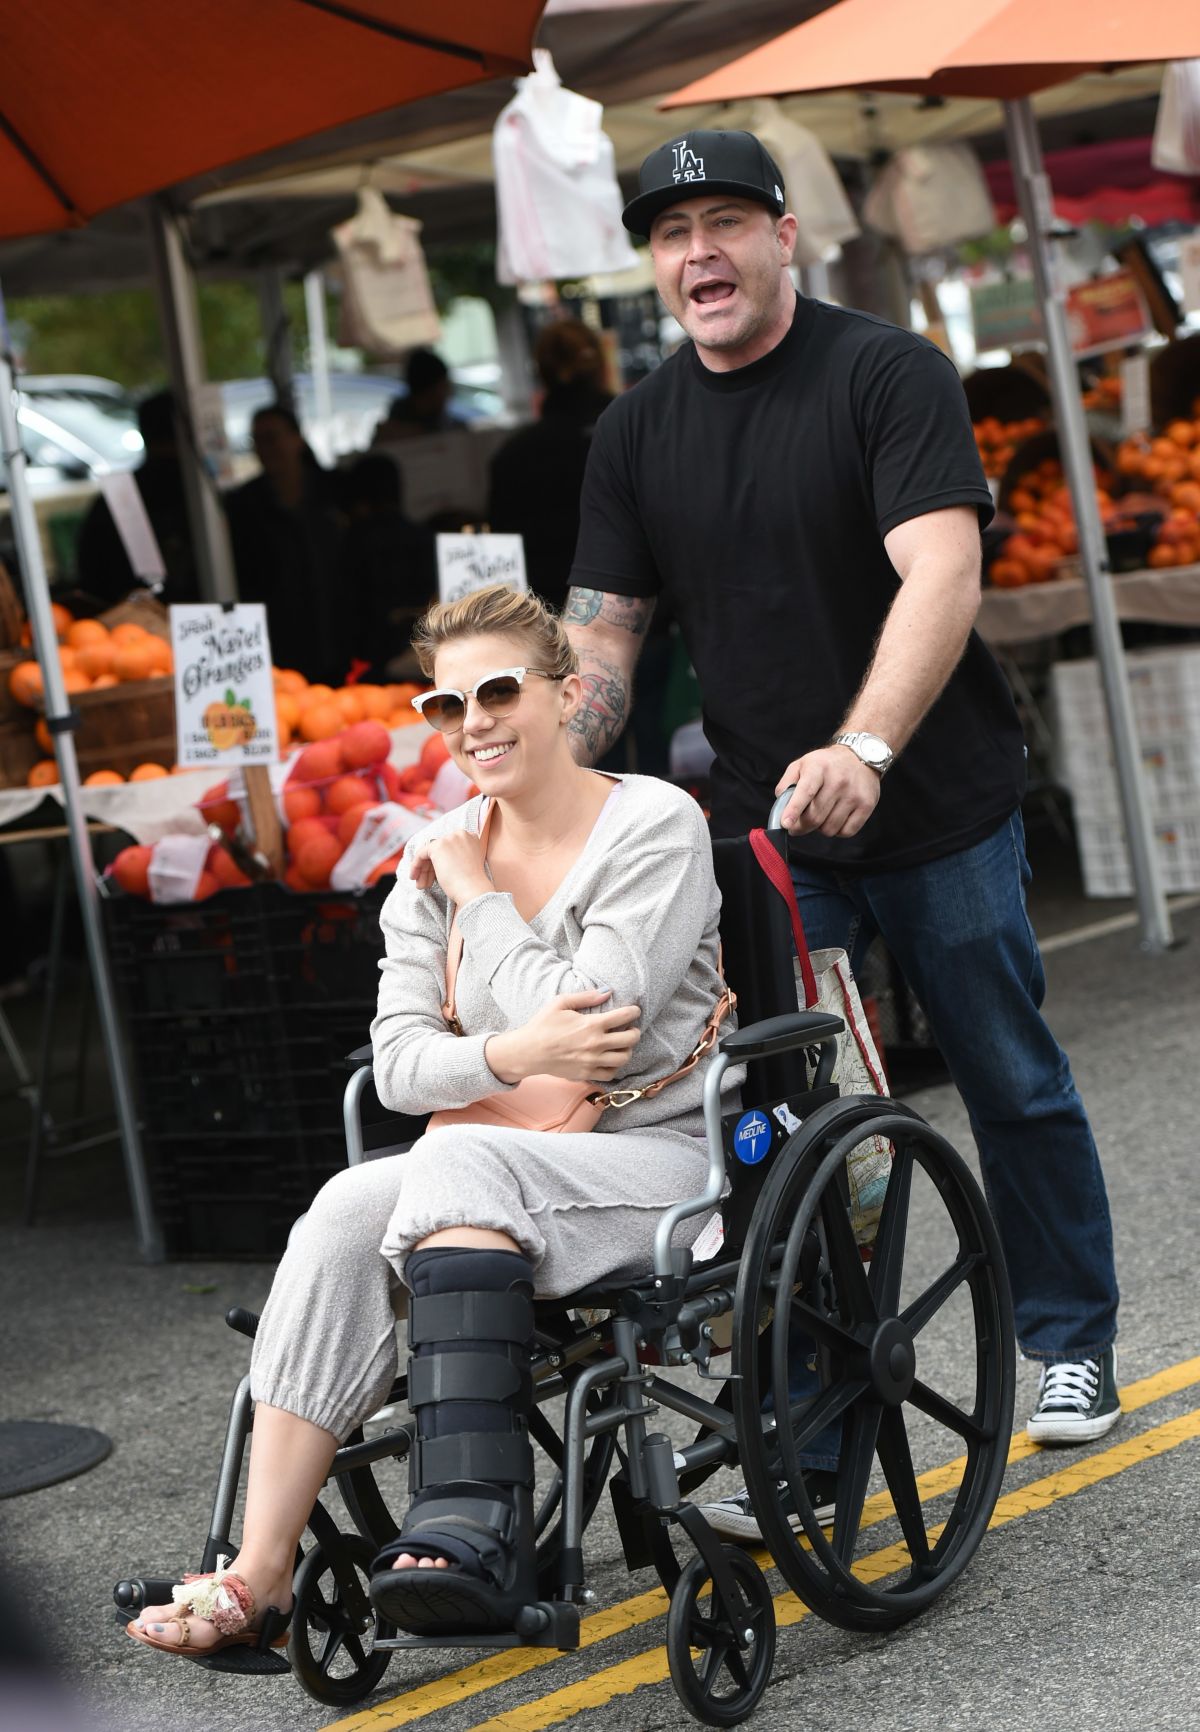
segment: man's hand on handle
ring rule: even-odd
[[[784,830],[797,834],[817,833],[832,838],[856,836],[873,812],[880,798],[880,777],[848,747],[834,744],[808,753],[789,764],[776,785],[777,796],[794,783],[794,791],[781,819]]]

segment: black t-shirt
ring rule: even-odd
[[[951,361],[928,341],[864,314],[800,298],[790,332],[770,354],[726,373],[707,370],[689,343],[608,410],[597,425],[586,475],[572,585],[627,595],[666,595],[674,605],[703,694],[705,731],[714,749],[713,826],[718,835],[736,835],[767,820],[775,784],[791,759],[829,743],[861,685],[899,582],[882,537],[905,520],[954,505],[975,505],[984,524],[993,512],[960,382]],[[972,632],[964,658],[882,785],[880,804],[856,838],[809,836],[792,840],[796,856],[862,870],[908,866],[971,846],[992,832],[1019,804],[1025,782],[1025,744],[1006,680],[981,639]]]

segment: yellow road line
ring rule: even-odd
[[[557,1649],[518,1648],[495,1654],[407,1692],[328,1724],[323,1732],[391,1732],[564,1657]],[[666,1613],[668,1598],[660,1587],[626,1599],[581,1620],[580,1649],[587,1648]],[[1129,1413],[1200,1382],[1200,1355],[1121,1389],[1122,1411]],[[955,1489],[960,1482],[966,1461],[965,1456],[918,1476],[917,1488],[922,1503]],[[893,1515],[893,1503],[888,1493],[876,1493],[865,1501],[861,1527],[875,1525]],[[1043,1451],[1022,1433],[1012,1438],[1008,1458],[1009,1465]],[[764,1566],[772,1561],[761,1549],[753,1554]]]
[[[1110,1450],[1084,1459],[1000,1498],[988,1528],[997,1528],[1083,1490],[1200,1435],[1200,1409],[1130,1438]],[[471,1728],[471,1732],[540,1732],[648,1684],[665,1682],[670,1675],[665,1649],[659,1647],[619,1663],[524,1706],[508,1710]],[[884,1579],[909,1564],[906,1546],[896,1543],[862,1559],[853,1572],[865,1581]],[[775,1597],[777,1623],[783,1627],[794,1625],[811,1613],[794,1594],[786,1593]],[[928,1529],[930,1541],[935,1541],[942,1528]]]

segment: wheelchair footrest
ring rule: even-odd
[[[502,1649],[527,1646],[572,1651],[579,1647],[580,1612],[576,1605],[555,1601],[542,1601],[521,1609],[515,1622],[526,1625],[522,1630],[433,1635],[411,1635],[374,1639],[374,1650],[438,1648],[467,1648]]]

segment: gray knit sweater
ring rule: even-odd
[[[459,916],[464,948],[456,986],[456,1007],[465,1033],[458,1037],[447,1029],[442,1015],[448,935],[453,911],[439,885],[422,891],[402,872],[380,915],[386,945],[376,1018],[372,1025],[375,1083],[381,1101],[395,1111],[417,1112],[460,1107],[505,1087],[488,1067],[483,1050],[490,1035],[523,1025],[555,995],[607,988],[613,996],[600,1009],[638,1004],[642,1038],[615,1086],[639,1086],[671,1073],[693,1052],[722,988],[717,970],[720,897],[713,874],[709,836],[701,809],[690,796],[662,780],[633,775],[621,777],[580,855],[546,905],[528,922],[519,915],[509,894],[494,891],[468,902]],[[606,1112],[599,1122],[602,1132],[660,1125],[701,1135],[704,1062],[653,1098]],[[437,819],[422,836],[438,836],[462,828],[479,829],[484,802],[479,797]],[[722,1083],[731,1108],[744,1069],[731,1065]]]

